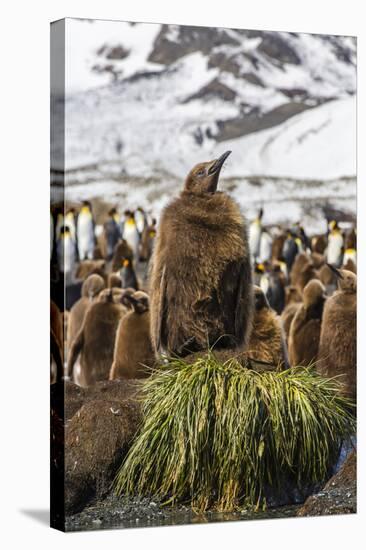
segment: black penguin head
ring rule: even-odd
[[[60,233],[62,236],[66,236],[70,235],[70,230],[69,226],[65,225],[60,228]]]
[[[198,164],[190,171],[186,179],[185,184],[184,191],[191,193],[198,194],[215,193],[217,187],[221,169],[227,157],[230,155],[231,151],[227,151],[217,159],[211,161]]]
[[[261,309],[265,308],[269,309],[270,307],[267,299],[263,291],[260,287],[255,285],[254,289],[255,311],[260,311]]]

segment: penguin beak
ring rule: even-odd
[[[336,276],[337,278],[342,279],[343,279],[343,276],[339,269],[336,268],[331,264],[328,263],[326,264]]]
[[[212,175],[218,173],[218,175],[224,163],[227,158],[231,153],[231,151],[226,151],[226,152],[222,154],[219,158],[214,161],[208,170],[208,175]]]

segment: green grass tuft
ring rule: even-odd
[[[337,457],[342,440],[347,439],[355,430],[355,421],[352,411],[352,403],[340,395],[338,380],[321,378],[313,368],[295,368],[280,372],[257,372],[243,367],[234,359],[222,363],[210,353],[190,365],[181,359],[173,359],[146,381],[143,392],[144,423],[116,477],[115,488],[118,494],[149,496],[168,503],[190,502],[195,509],[203,511],[210,507],[223,511],[233,510],[242,505],[263,505],[267,488],[279,491],[284,480],[291,480],[300,486],[324,480]]]

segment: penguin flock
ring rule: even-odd
[[[86,201],[63,210],[54,205],[51,210],[51,383],[67,378],[84,387],[102,380],[147,378],[162,358],[172,356],[185,356],[209,349],[246,351],[252,360],[280,369],[296,366],[314,366],[322,376],[338,376],[345,395],[356,400],[357,248],[357,228],[340,220],[328,220],[326,233],[309,236],[301,222],[290,226],[266,225],[264,209],[249,223],[234,200],[219,189],[220,171],[231,152],[227,151],[217,159],[198,164],[188,173],[179,195],[163,209],[158,221],[141,207],[123,210],[116,205],[106,212],[102,224],[96,223],[91,202]],[[62,296],[66,286],[66,301]]]

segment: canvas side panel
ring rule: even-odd
[[[50,443],[51,464],[50,469],[50,521],[51,527],[65,531],[64,474],[64,387],[63,372],[65,344],[64,339],[65,286],[62,265],[63,254],[61,250],[63,243],[60,233],[63,222],[65,206],[64,199],[65,129],[65,19],[51,23],[50,44],[50,141],[50,208],[51,212],[50,221],[50,293],[51,327],[50,335],[51,345],[51,391],[50,408],[51,412]]]

